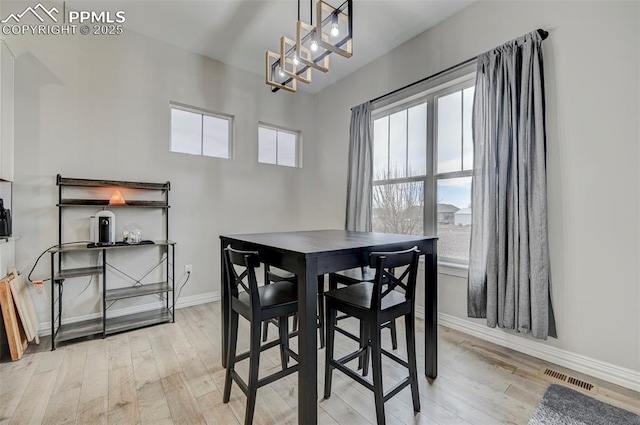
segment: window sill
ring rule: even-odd
[[[468,264],[462,264],[450,262],[440,261],[438,263],[438,273],[467,279],[468,275]]]
[[[438,273],[462,278],[468,278],[468,264],[463,264],[451,262],[443,261],[438,261]],[[419,265],[420,270],[424,270],[424,266],[425,262],[424,256],[420,256]]]

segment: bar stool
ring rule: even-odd
[[[368,266],[355,268],[329,274],[329,290],[333,290],[338,288],[338,284],[349,286],[363,282],[373,282],[376,274],[376,270]],[[397,337],[397,330],[395,319],[382,325],[381,328],[389,328],[391,333],[392,347],[394,351],[398,348]],[[366,355],[359,359],[358,369],[363,368],[363,362],[366,363]],[[339,332],[353,339],[351,334],[342,330],[341,328],[336,328]],[[337,321],[350,317],[347,315],[341,315],[336,318]],[[364,330],[361,322],[360,331],[360,335],[363,335]],[[362,375],[366,376],[367,372],[365,367]]]
[[[230,322],[227,361],[223,399],[223,403],[229,403],[232,384],[234,380],[247,397],[247,404],[245,416],[245,425],[250,425],[253,420],[257,393],[257,389],[298,370],[298,364],[288,367],[289,356],[298,361],[298,355],[289,349],[288,317],[298,312],[297,287],[296,283],[284,281],[258,287],[254,269],[260,265],[258,252],[233,250],[229,245],[225,250],[225,265],[227,272],[226,292],[230,297]],[[260,351],[280,345],[282,370],[264,378],[258,379]],[[240,314],[250,322],[250,351],[236,355],[239,319]],[[260,340],[262,323],[277,317],[279,324],[279,339],[267,344],[261,345]],[[249,378],[247,384],[235,371],[236,362],[249,358]],[[238,286],[242,287],[245,292],[239,293]]]
[[[324,348],[325,344],[324,317],[324,300],[323,296],[324,292],[324,276],[318,276],[318,305],[317,326],[319,330],[320,346],[319,348]],[[273,282],[282,281],[292,282],[297,284],[297,276],[294,274],[284,270],[273,268],[269,265],[265,263],[264,268],[264,283],[267,285]],[[271,323],[278,327],[278,321],[274,319],[269,321],[264,321],[263,326],[262,341],[265,342],[268,338],[268,325]],[[296,333],[298,324],[297,319],[297,314],[294,314],[293,319],[293,335],[297,335]]]
[[[375,268],[376,273],[373,282],[364,282],[325,292],[326,304],[326,323],[327,331],[325,357],[325,376],[324,397],[328,399],[331,395],[332,373],[334,368],[338,369],[373,392],[375,399],[377,421],[378,425],[385,425],[384,403],[407,386],[411,387],[412,398],[414,411],[420,411],[420,405],[418,388],[415,337],[415,291],[419,252],[416,246],[409,250],[393,252],[374,252],[369,255],[369,266]],[[358,350],[339,359],[333,359],[337,310],[359,319],[364,325],[364,335],[367,340]],[[388,351],[381,348],[381,324],[403,316],[405,320],[408,361],[404,360]],[[388,393],[384,395],[382,377],[382,354],[408,369],[410,375],[393,387]],[[347,363],[363,355],[368,348],[371,352],[373,383],[345,365]],[[392,270],[406,267],[399,277],[395,277]],[[404,294],[394,289],[399,288],[404,289]]]

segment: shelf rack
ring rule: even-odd
[[[162,183],[134,182],[127,181],[66,178],[58,174],[56,180],[59,191],[57,207],[59,212],[58,229],[59,244],[49,250],[51,258],[51,328],[52,350],[55,350],[56,342],[65,341],[90,336],[102,336],[161,323],[175,322],[175,242],[168,239],[169,233],[169,207],[168,193],[170,189],[170,182]],[[96,206],[114,208],[157,208],[163,212],[163,231],[165,239],[157,240],[142,244],[122,244],[94,246],[83,243],[63,243],[63,210],[67,207],[83,207],[88,208]],[[127,287],[109,288],[107,281],[107,253],[114,250],[135,250],[158,246],[166,255],[165,281],[145,284],[140,283]],[[86,276],[102,276],[102,308],[101,317],[70,323],[62,323],[63,297],[63,285],[65,280]],[[85,198],[64,198],[64,187],[131,189],[162,192],[162,200],[129,200],[123,205],[109,205],[109,200]],[[156,294],[167,300],[161,308],[112,317],[107,317],[108,304],[119,300]],[[102,264],[95,266],[65,269],[63,258],[66,253],[83,252],[100,252],[102,256]]]

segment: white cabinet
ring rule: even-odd
[[[13,181],[14,173],[14,57],[11,51],[2,39],[0,42],[0,180]]]

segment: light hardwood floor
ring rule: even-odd
[[[221,403],[224,373],[220,360],[220,302],[177,310],[177,323],[156,326],[101,339],[97,339],[67,343],[51,353],[46,339],[39,347],[32,347],[21,361],[0,363],[0,424],[19,424],[242,424],[246,399],[240,390],[234,385],[230,404]],[[408,388],[386,403],[386,416],[388,424],[526,424],[550,382],[539,374],[541,367],[550,366],[600,385],[596,398],[640,414],[640,394],[539,360],[440,326],[439,377],[431,384],[421,373],[420,380],[421,413],[414,415]],[[338,371],[334,371],[332,398],[318,401],[319,424],[363,425],[376,423],[373,394]],[[297,424],[297,375],[293,374],[259,390],[254,423],[259,424]],[[384,385],[387,389],[404,377],[405,371],[386,359],[383,363]],[[280,368],[279,351],[274,349],[262,353],[261,361],[261,377]],[[424,336],[422,322],[418,320],[418,345],[419,371],[425,370],[422,362]],[[354,343],[337,334],[337,355],[354,349]],[[248,349],[248,326],[241,320],[239,351]],[[322,394],[324,350],[319,350],[318,395]],[[404,357],[403,333],[399,332],[400,345],[398,352]],[[249,366],[245,360],[238,369],[246,376]],[[357,324],[350,319],[340,324],[355,329]],[[382,331],[389,347],[389,332]],[[276,328],[271,328],[270,337],[277,336]],[[405,326],[400,321],[399,331]]]

